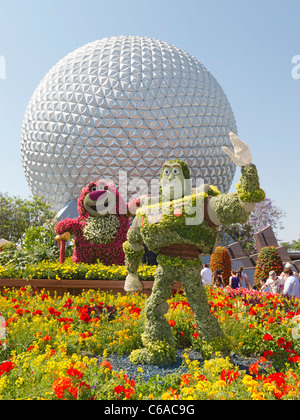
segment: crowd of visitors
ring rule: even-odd
[[[300,299],[300,275],[292,270],[292,264],[288,263],[284,266],[284,270],[279,277],[275,271],[270,271],[268,279],[264,278],[260,279],[260,287],[258,290],[275,294],[281,294],[295,297]],[[202,281],[204,285],[225,288],[226,286],[221,270],[217,270],[213,273],[208,264],[204,264],[201,273]],[[241,287],[248,289],[257,288],[256,286],[252,287],[247,275],[243,270],[243,267],[239,267],[238,270],[232,270],[228,288],[236,289]]]
[[[295,272],[293,272],[291,263],[287,263],[284,268],[284,270],[279,277],[275,271],[270,271],[268,279],[263,278],[260,280],[261,286],[261,291],[269,292],[273,294],[282,294],[299,298],[300,300],[300,275]]]

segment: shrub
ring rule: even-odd
[[[225,282],[227,283],[229,282],[229,278],[231,275],[231,271],[232,267],[230,255],[227,249],[223,247],[220,246],[215,249],[215,252],[211,255],[210,266],[210,267],[214,274],[214,272],[218,269],[222,271],[222,274]]]
[[[283,264],[280,255],[275,247],[269,246],[271,247],[266,247],[262,248],[258,256],[254,277],[255,283],[259,283],[259,280],[264,277],[268,279],[270,271],[275,271],[279,276],[283,269]]]

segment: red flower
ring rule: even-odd
[[[65,391],[69,392],[73,397],[75,399],[77,399],[78,391],[78,387],[73,387],[71,383],[71,379],[69,377],[65,377],[63,378],[58,378],[53,384],[53,389],[57,398],[62,399],[64,399],[65,395]]]
[[[174,327],[176,324],[177,323],[173,320],[169,320],[168,322],[171,327]]]
[[[43,314],[41,310],[37,310],[32,312],[32,316],[41,315]]]
[[[253,375],[253,374],[258,375],[258,364],[257,362],[255,363],[250,365],[249,370],[250,374]]]
[[[273,353],[271,350],[266,350],[265,352],[264,350],[263,356],[266,358],[274,354]]]
[[[49,307],[48,310],[49,314],[56,316],[62,315],[61,314],[61,312],[57,311],[55,308],[51,307]]]
[[[280,337],[277,341],[277,343],[278,347],[279,347],[283,348],[285,344],[285,339],[282,337]]]
[[[7,373],[11,371],[15,366],[15,364],[11,362],[2,362],[4,363],[0,364],[0,376],[1,376],[5,373]]]
[[[124,391],[126,399],[130,399],[131,397],[134,393],[135,392],[133,388],[128,388],[130,389],[125,389]]]
[[[71,368],[67,370],[67,374],[71,377],[74,377],[78,379],[82,379],[83,375],[79,370],[72,368]]]
[[[29,346],[27,350],[27,352],[28,352],[34,349],[36,347],[32,346]]]
[[[263,338],[264,341],[272,341],[273,339],[273,337],[269,334],[265,334]]]
[[[270,324],[275,322],[275,318],[273,317],[269,317],[268,321],[266,322],[269,324]]]
[[[120,393],[124,392],[124,387],[122,385],[118,385],[120,386],[117,386],[114,388],[114,392],[118,394],[122,394]]]
[[[293,362],[296,363],[300,362],[300,355],[296,355],[294,356],[289,356],[288,359],[292,364]]]
[[[136,308],[132,307],[130,311],[130,314],[134,314],[135,313],[139,315],[140,315],[141,309],[140,308]]]
[[[89,315],[87,310],[83,310],[82,312],[81,310],[80,316],[80,320],[85,321],[83,322],[89,323],[91,319],[91,317]]]
[[[229,370],[227,371],[223,369],[220,376],[221,380],[222,380],[228,383],[229,384],[240,375],[239,373],[233,370]]]
[[[51,341],[52,337],[50,336],[44,336],[42,339],[43,342],[50,341]]]

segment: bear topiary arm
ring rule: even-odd
[[[67,218],[56,224],[55,229],[56,234],[61,235],[66,232],[70,232],[71,234],[75,234],[80,228],[80,224],[78,220],[79,219],[73,219]]]

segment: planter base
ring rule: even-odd
[[[125,281],[101,280],[44,280],[34,279],[30,280],[18,279],[4,279],[0,281],[0,291],[2,291],[6,288],[13,288],[18,289],[22,287],[31,286],[34,291],[40,292],[43,290],[49,291],[52,297],[55,293],[59,296],[61,296],[65,293],[69,293],[73,295],[78,295],[84,290],[92,289],[95,290],[101,290],[107,292],[126,294],[124,287]],[[141,281],[144,289],[139,293],[150,295],[152,291],[154,281]],[[182,287],[181,283],[175,282],[173,286],[173,290],[180,290]]]

